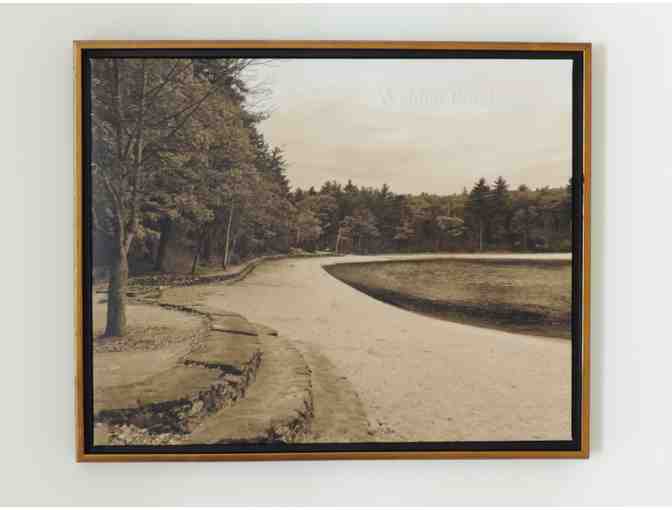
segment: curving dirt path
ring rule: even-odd
[[[213,285],[205,298],[207,305],[240,313],[250,320],[271,326],[296,343],[309,359],[322,355],[340,376],[346,378],[359,396],[369,423],[370,441],[424,441],[570,439],[571,373],[571,342],[509,333],[453,323],[421,316],[373,299],[330,276],[321,266],[342,262],[447,257],[418,255],[368,257],[360,256],[287,259],[264,263],[243,281],[234,285]],[[534,257],[568,258],[564,255],[535,255]],[[360,441],[345,434],[341,441]]]

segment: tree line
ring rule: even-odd
[[[434,251],[569,251],[571,247],[571,182],[565,187],[531,189],[523,184],[513,191],[504,178],[500,177],[490,184],[483,178],[478,179],[470,191],[464,189],[462,193],[447,195],[423,193],[414,195],[396,194],[385,184],[379,188],[355,186],[350,180],[344,186],[335,181],[327,181],[318,191],[313,187],[307,190],[297,189],[292,193],[291,200],[297,212],[293,224],[293,246],[308,250],[328,250],[337,252],[376,253]]]
[[[177,247],[187,251],[192,273],[202,264],[227,265],[252,256],[296,250],[371,253],[450,250],[568,250],[570,245],[571,187],[531,190],[523,186],[512,192],[502,177],[491,185],[481,178],[470,191],[453,195],[406,195],[393,193],[386,184],[377,189],[328,181],[318,190],[291,189],[286,174],[288,166],[282,151],[266,141],[258,126],[267,116],[254,106],[258,92],[247,77],[254,66],[266,64],[256,59],[97,59],[91,59],[91,164],[92,190],[91,219],[94,267],[106,267],[109,280],[105,336],[120,336],[126,331],[126,297],[129,272],[165,271],[168,254]]]

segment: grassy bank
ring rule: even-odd
[[[511,259],[451,260],[388,261],[364,263],[338,264],[324,267],[332,276],[377,299],[406,309],[451,321],[499,329],[512,332],[551,337],[571,338],[571,262],[556,260],[519,260]]]

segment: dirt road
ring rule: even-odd
[[[249,319],[275,328],[306,351],[317,351],[331,362],[340,375],[352,383],[366,411],[373,441],[424,441],[570,439],[571,342],[507,333],[428,318],[375,300],[330,276],[321,266],[333,263],[429,257],[425,256],[395,256],[375,257],[349,256],[342,257],[289,259],[269,262],[259,267],[243,281],[232,285],[216,285],[206,299],[208,305],[241,313]],[[543,257],[566,258],[563,254]]]

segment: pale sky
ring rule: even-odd
[[[320,187],[327,179],[377,187],[386,182],[397,193],[428,193],[448,194],[471,188],[475,180],[482,176],[491,181],[501,174],[514,188],[523,183],[532,186],[565,186],[571,175],[571,62],[562,60],[327,60],[273,60],[269,65],[256,69],[257,79],[263,82],[269,94],[264,103],[272,108],[270,118],[260,125],[269,143],[283,148],[289,165],[288,176],[293,187]]]

